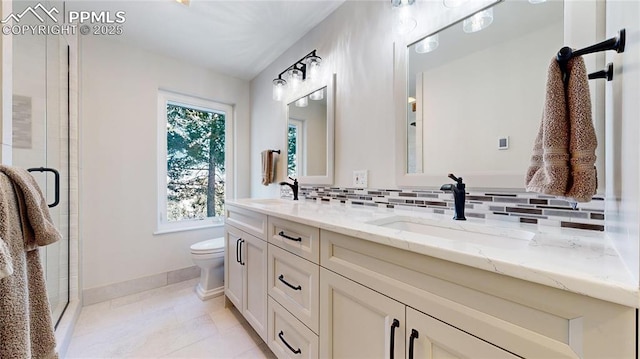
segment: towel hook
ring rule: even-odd
[[[595,79],[606,78],[608,82],[609,81],[612,81],[613,77],[613,63],[608,63],[606,68],[600,71],[594,72],[589,74],[588,77],[590,79]]]

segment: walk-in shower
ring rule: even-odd
[[[66,38],[60,35],[24,34],[13,35],[13,112],[12,165],[24,168],[38,168],[32,173],[45,193],[48,203],[53,205],[57,197],[58,203],[49,209],[56,226],[63,235],[63,240],[40,249],[42,262],[45,271],[47,291],[52,310],[54,323],[58,323],[69,302],[70,264],[69,247],[70,219],[69,190],[69,49]],[[22,12],[30,6],[36,6],[39,2],[25,1],[13,1],[13,13]],[[57,182],[55,173],[46,169],[53,169],[60,175]],[[47,5],[46,1],[40,3]]]

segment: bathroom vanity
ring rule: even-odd
[[[411,358],[415,357],[512,358],[631,358],[636,356],[636,309],[639,303],[638,288],[604,235],[599,233],[484,220],[456,221],[431,214],[395,209],[279,199],[246,199],[227,202],[226,207],[226,225],[225,294],[278,357],[331,358]]]

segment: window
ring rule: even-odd
[[[231,155],[230,132],[233,114],[231,106],[193,97],[160,91],[158,107],[159,115],[159,147],[158,170],[159,179],[158,202],[159,215],[158,232],[162,232],[200,228],[222,223],[226,194],[231,192],[229,186],[231,182],[228,174],[233,172],[229,167]]]

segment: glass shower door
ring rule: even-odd
[[[21,34],[13,37],[13,166],[25,168],[51,168],[57,170],[60,175],[59,203],[50,209],[51,217],[63,236],[61,241],[40,249],[41,258],[46,280],[47,292],[51,306],[54,323],[59,321],[69,301],[69,152],[68,141],[69,137],[68,48],[65,38],[57,35],[35,35]],[[47,203],[54,204],[56,195],[55,176],[49,172],[33,171],[32,175],[37,180],[47,199]],[[23,10],[30,6],[35,6],[38,2],[24,1],[13,1],[14,12]]]

